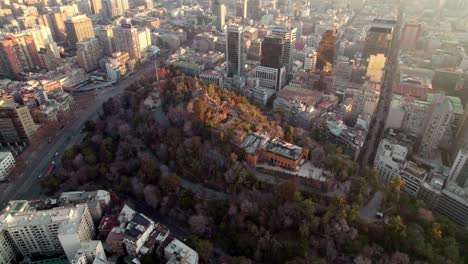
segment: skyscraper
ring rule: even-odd
[[[422,136],[419,147],[419,152],[423,157],[428,157],[438,148],[443,137],[447,129],[449,129],[453,114],[453,110],[447,97],[442,93],[434,94],[427,118],[426,118]]]
[[[69,46],[76,47],[76,44],[85,40],[90,39],[95,37],[92,23],[91,19],[84,15],[72,17],[68,18],[65,23],[68,42]]]
[[[27,145],[35,131],[35,125],[27,106],[21,106],[16,103],[12,101],[4,102],[2,101],[0,105],[0,142],[2,146],[13,150],[17,147]]]
[[[0,74],[1,74],[13,77],[17,76],[23,72],[30,71],[41,65],[40,60],[37,49],[32,36],[30,35],[21,35],[19,36],[9,36],[2,40],[0,40]]]
[[[316,69],[325,72],[331,72],[335,58],[336,54],[336,46],[335,48],[336,39],[335,32],[332,30],[325,31],[319,44],[317,62]]]
[[[367,34],[362,56],[363,59],[368,59],[371,55],[384,54],[386,57],[390,47],[393,37],[393,32],[396,22],[394,20],[374,19],[373,23]]]
[[[243,28],[237,25],[233,25],[228,27],[226,37],[227,35],[226,48],[226,67],[227,67],[226,71],[228,77],[233,77],[237,75],[241,76],[243,67]]]
[[[247,7],[247,16],[252,19],[258,20],[261,18],[262,14],[262,0],[248,0]]]
[[[101,0],[90,0],[91,9],[91,13],[94,14],[98,15],[102,15],[103,3],[103,1]]]
[[[102,51],[99,42],[97,38],[93,38],[77,43],[77,59],[79,64],[84,70],[88,72],[96,69],[99,65],[99,61],[102,56]]]
[[[125,11],[125,10],[129,9],[129,4],[128,0],[106,0],[104,1],[107,11],[107,16],[111,18],[123,16]]]
[[[262,50],[263,52],[261,58],[261,65],[267,67],[279,69],[283,66],[283,59],[282,57],[284,45],[284,41],[282,37],[275,35],[267,35],[262,43]]]
[[[148,28],[138,29],[134,27],[128,27],[126,24],[119,27],[114,28],[113,32],[115,40],[119,40],[114,42],[116,51],[127,52],[130,56],[130,58],[141,59],[144,55],[143,50],[150,45],[150,33]]]
[[[240,1],[237,5],[236,15],[239,17],[243,18],[241,19],[246,19],[247,17],[248,0],[240,0]]]
[[[451,168],[450,173],[449,180],[455,182],[461,187],[466,188],[464,187],[468,187],[468,145],[465,145],[465,146],[461,148],[456,157]]]
[[[111,56],[115,49],[114,46],[114,40],[113,27],[110,25],[106,25],[104,26],[99,26],[94,28],[95,35],[97,39],[98,39],[102,49],[104,55],[109,56]]]
[[[226,8],[226,6],[224,0],[213,0],[212,10],[214,25],[218,31],[223,32],[225,29]]]
[[[285,66],[288,74],[290,74],[292,70],[292,53],[295,47],[296,40],[297,30],[296,28],[288,27],[279,27],[275,26],[272,30],[272,34],[280,37],[283,38],[284,44],[283,52],[282,54],[283,66]]]

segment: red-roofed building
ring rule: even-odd
[[[295,45],[295,49],[300,51],[304,50],[304,49],[306,45],[306,44],[300,42],[296,42]]]

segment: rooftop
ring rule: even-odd
[[[272,139],[267,143],[266,147],[266,151],[276,154],[285,158],[293,160],[297,160],[300,157],[304,150],[303,148],[293,144],[277,139]]]

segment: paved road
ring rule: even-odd
[[[128,87],[149,71],[154,66],[148,65],[137,70],[134,74],[123,80],[119,83],[100,92],[89,106],[85,109],[81,109],[79,113],[79,117],[71,124],[66,125],[62,130],[60,130],[50,144],[43,143],[28,160],[20,177],[5,190],[0,198],[3,206],[9,201],[13,199],[30,199],[39,198],[42,194],[42,190],[39,185],[39,176],[45,175],[52,165],[51,162],[54,161],[59,162],[61,155],[66,148],[78,142],[82,136],[80,133],[86,121],[96,116],[100,110],[103,103],[109,99],[123,92]],[[59,155],[55,156],[56,152]]]
[[[392,90],[394,81],[397,76],[399,44],[400,36],[400,31],[402,20],[402,8],[400,5],[398,12],[398,18],[396,26],[395,26],[393,39],[389,53],[389,59],[386,66],[384,78],[376,114],[372,121],[365,145],[363,146],[363,150],[360,156],[360,168],[364,169],[368,166],[372,167],[374,159],[378,146],[384,135],[384,128],[393,94]]]
[[[376,218],[376,213],[381,210],[381,204],[384,196],[382,192],[378,191],[379,192],[376,192],[372,198],[366,205],[361,207],[360,213],[361,217],[367,220],[367,221],[374,222],[375,222],[380,220]]]

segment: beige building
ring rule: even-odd
[[[77,59],[80,66],[87,72],[97,69],[99,65],[99,61],[102,56],[102,51],[99,42],[97,38],[93,38],[77,43]]]
[[[95,37],[94,33],[91,19],[84,15],[78,15],[80,16],[69,17],[65,22],[67,37],[69,46],[76,47],[77,43],[85,40],[90,39]]]
[[[25,106],[21,106],[16,103],[12,101],[4,102],[6,101],[0,101],[0,143],[3,147],[7,147],[13,151],[19,148],[26,146],[29,142],[36,129],[36,126],[32,118],[28,108]]]
[[[151,45],[151,37],[150,32],[148,28],[139,29],[134,27],[125,27],[123,26],[114,28],[114,39],[119,41],[115,41],[115,47],[116,51],[127,52],[130,56],[130,58],[136,59],[140,59],[144,57],[144,53],[143,52],[147,47]]]

